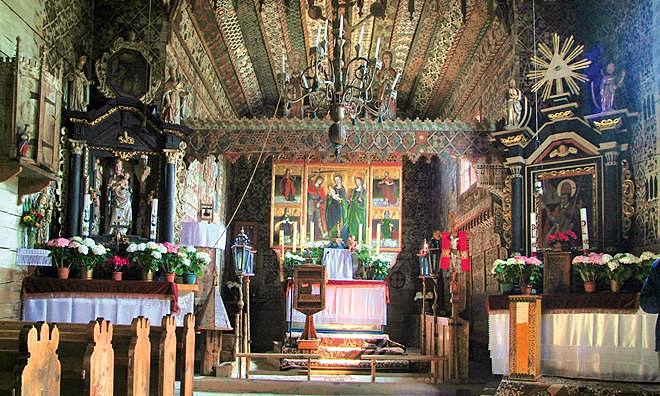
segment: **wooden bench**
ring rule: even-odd
[[[430,361],[432,365],[430,372],[431,377],[434,383],[437,383],[437,364],[441,363],[441,369],[440,371],[443,384],[445,381],[445,365],[448,360],[446,356],[418,355],[361,355],[361,360],[370,360],[371,376],[371,382],[375,382],[376,376],[376,363],[379,361]]]
[[[307,380],[310,381],[311,379],[311,359],[320,359],[320,354],[301,354],[279,353],[237,353],[236,357],[246,359],[246,379],[249,379],[250,365],[250,359],[266,359],[270,358],[279,359],[285,358],[298,359],[307,359]]]

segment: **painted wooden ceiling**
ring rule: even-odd
[[[358,40],[361,27],[365,27],[361,45],[369,50],[370,57],[374,56],[377,40],[381,37],[382,49],[392,52],[392,66],[402,74],[398,90],[399,118],[441,118],[446,101],[492,18],[492,1],[478,0],[350,0],[353,4],[364,2],[362,16],[355,5],[348,11],[340,7],[351,32],[352,48]],[[270,116],[279,95],[278,75],[281,71],[282,53],[286,52],[288,62],[295,71],[307,64],[307,52],[314,42],[319,25],[324,24],[326,15],[332,17],[337,3],[344,4],[346,0],[193,0],[191,11],[207,48],[214,56],[215,67],[220,71],[223,92],[217,96],[228,98],[235,117],[251,117]],[[320,19],[311,18],[310,7],[312,3],[322,15]],[[370,10],[380,11],[378,17],[370,16]]]

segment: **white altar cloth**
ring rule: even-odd
[[[389,300],[387,285],[384,281],[366,281],[357,280],[353,281],[328,281],[326,288],[326,309],[314,315],[315,324],[339,324],[362,325],[377,325],[382,326],[387,324],[387,304]],[[292,317],[292,322],[305,322],[305,315],[294,309]],[[291,297],[291,288],[287,292],[287,322],[290,317]]]
[[[660,369],[658,365],[658,357],[655,351],[655,322],[658,315],[647,314],[640,310],[635,314],[601,313],[550,313],[542,315],[541,342],[541,371],[543,375],[576,378],[622,381],[660,382]],[[493,374],[508,375],[509,341],[509,313],[504,311],[489,313],[489,345]]]
[[[325,248],[322,263],[326,268],[327,279],[336,280],[353,280],[353,257],[351,252],[347,249],[341,249]]]
[[[23,302],[23,320],[30,321],[40,321],[70,323],[87,323],[101,317],[115,324],[130,325],[134,317],[141,316],[148,318],[152,326],[159,326],[163,316],[170,313],[171,300],[167,298],[142,298],[110,297],[77,297],[71,297],[25,298]],[[183,326],[183,318],[186,313],[193,313],[194,307],[194,293],[179,293],[178,303],[180,311],[175,314],[177,326]]]

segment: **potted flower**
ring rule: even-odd
[[[23,247],[30,249],[34,248],[36,239],[37,230],[42,227],[44,218],[44,213],[36,207],[28,200],[26,200],[23,205],[23,212],[19,222],[24,228],[24,234]]]
[[[300,265],[305,263],[305,258],[299,255],[294,254],[290,252],[286,252],[284,258],[284,262],[287,274],[287,277],[293,277],[294,271],[296,266]]]
[[[57,274],[59,279],[68,279],[71,262],[69,260],[68,262],[69,250],[68,246],[72,241],[66,238],[56,238],[47,242],[47,246],[50,250],[50,254],[53,267],[57,268]]]
[[[308,242],[306,250],[302,252],[302,257],[311,259],[313,264],[321,264],[321,260],[323,256],[325,245],[325,243],[320,241],[315,242]]]
[[[638,264],[642,261],[637,257],[629,253],[619,253],[614,255],[612,259],[608,261],[604,267],[605,274],[610,281],[610,287],[612,292],[616,293],[620,292],[622,285],[632,277]]]
[[[574,245],[577,241],[577,236],[575,232],[571,230],[561,231],[547,235],[546,239],[553,250],[559,251],[565,248],[569,248]]]
[[[153,275],[161,266],[162,255],[168,251],[163,245],[152,242],[145,243],[131,243],[127,248],[128,257],[137,267],[141,269],[143,280],[149,281],[153,281]]]
[[[649,251],[645,251],[640,255],[639,260],[640,260],[639,265],[635,267],[634,276],[637,281],[641,284],[643,284],[648,276],[652,265],[655,260],[660,258],[660,254],[657,254]]]
[[[613,258],[609,254],[595,253],[591,253],[588,255],[580,255],[575,257],[572,261],[574,267],[584,282],[584,290],[588,293],[592,293],[596,291],[596,283],[602,274],[602,266],[607,263]]]
[[[359,267],[358,272],[362,279],[369,279],[369,272],[371,265],[373,259],[370,247],[365,244],[360,244],[358,248],[355,251],[355,258],[357,259]]]
[[[168,242],[162,244],[166,251],[166,252],[162,254],[161,267],[166,277],[166,281],[173,283],[177,272],[180,272],[183,267],[187,267],[189,264],[189,260],[186,255],[185,251],[181,250],[178,245]]]
[[[371,257],[371,263],[368,266],[368,279],[377,280],[384,280],[387,275],[389,268],[389,261],[385,257],[379,256]]]
[[[516,256],[516,259],[525,263],[521,267],[521,274],[520,281],[521,291],[525,294],[531,294],[534,286],[537,286],[542,276],[543,263],[535,256],[528,257],[526,256]]]
[[[510,293],[513,289],[513,285],[519,281],[522,270],[522,266],[524,265],[524,261],[523,261],[514,257],[504,260],[500,259],[495,260],[491,272],[492,276],[500,283],[500,289],[503,294]]]
[[[107,263],[112,273],[112,279],[116,281],[122,280],[122,271],[128,266],[129,262],[128,258],[116,255],[108,259]]]
[[[194,247],[184,247],[180,249],[186,254],[189,261],[188,265],[181,268],[184,284],[195,284],[197,276],[201,275],[205,267],[212,261],[209,253],[197,251]]]
[[[107,254],[107,249],[101,244],[97,244],[92,238],[85,238],[82,242],[72,241],[72,243],[78,246],[70,252],[72,261],[78,263],[83,271],[82,275],[83,279],[92,280],[94,268],[105,261]]]

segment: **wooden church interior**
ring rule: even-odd
[[[660,395],[660,200],[657,193],[660,164],[660,1],[645,0],[0,0],[0,335],[0,395],[414,394],[419,395]]]

